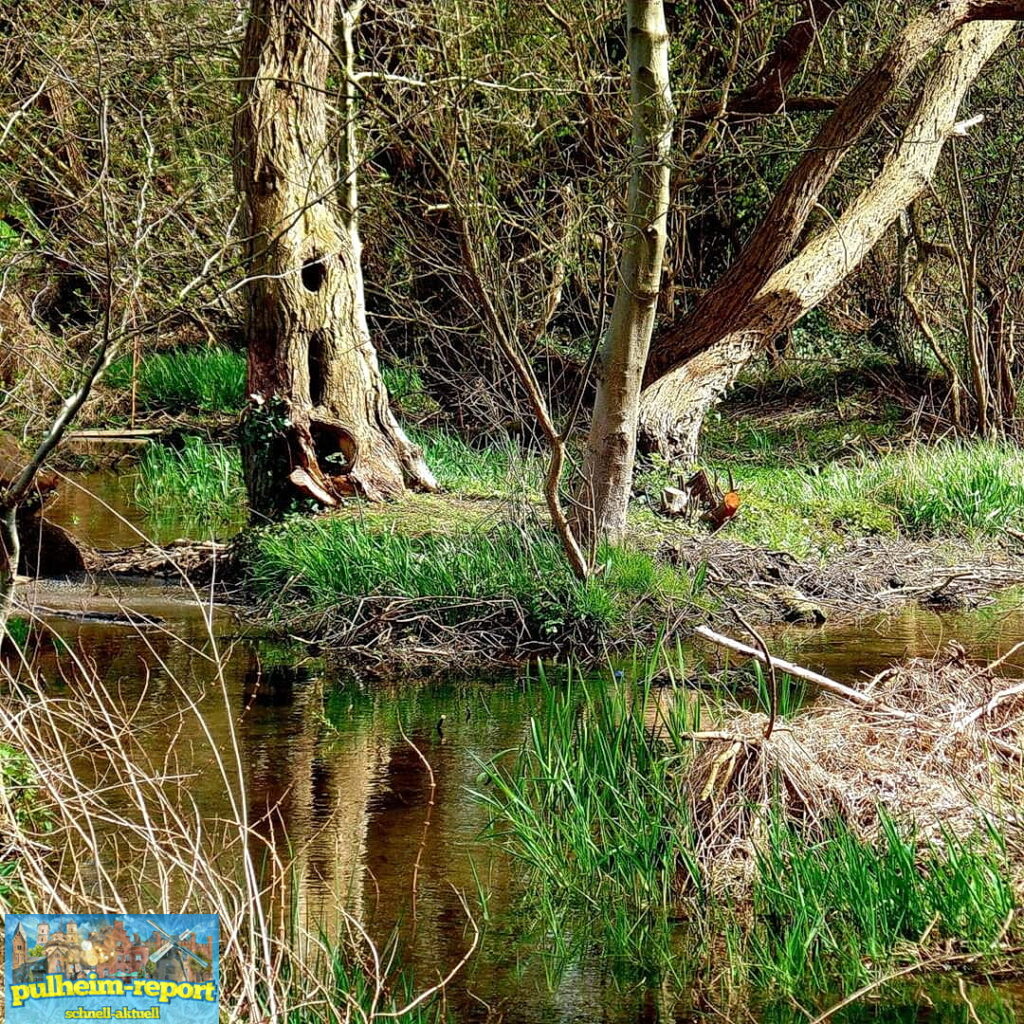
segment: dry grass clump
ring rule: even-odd
[[[706,734],[685,780],[701,857],[717,885],[728,886],[751,877],[753,853],[775,815],[812,839],[822,838],[825,829],[838,818],[863,840],[877,838],[883,817],[908,824],[920,841],[939,840],[943,835],[967,838],[994,823],[1004,829],[1024,800],[1024,773],[1019,752],[1024,709],[1024,684],[1000,679],[996,671],[1005,658],[988,667],[969,664],[960,645],[952,645],[936,660],[914,659],[886,670],[860,692],[875,705],[869,708],[829,695],[787,720],[779,720],[766,739],[766,715],[738,712],[716,733]]]
[[[731,889],[752,882],[755,849],[769,824],[768,808],[777,809],[785,819],[817,833],[819,824],[845,814],[843,793],[836,781],[794,733],[791,724],[779,722],[768,739],[764,735],[768,717],[759,713],[740,712],[727,723],[722,736],[703,741],[688,773],[687,786],[697,852],[712,881],[712,886]]]
[[[870,832],[877,827],[879,807],[884,807],[893,817],[913,821],[922,836],[932,837],[944,830],[962,836],[975,830],[987,820],[1004,820],[1009,805],[1019,805],[1024,792],[1020,761],[1010,752],[1021,749],[1019,729],[1024,711],[1024,689],[996,676],[995,669],[968,664],[962,648],[954,645],[938,660],[912,659],[874,679],[870,694],[887,707],[910,713],[914,718],[899,719],[884,712],[866,713],[833,703],[808,713],[800,737],[825,770],[844,787],[851,824]]]

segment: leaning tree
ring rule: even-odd
[[[335,42],[337,0],[252,0],[241,56],[242,101],[235,118],[235,177],[242,200],[246,238],[248,382],[250,402],[243,427],[243,462],[251,506],[256,515],[280,515],[302,497],[329,507],[350,493],[375,500],[400,496],[406,488],[431,489],[436,485],[418,447],[405,436],[391,411],[366,320],[355,208],[355,165],[351,75],[351,28],[356,13],[352,4],[343,10],[342,52]],[[337,104],[343,112],[337,138],[333,137],[327,111]],[[339,176],[336,149],[341,151],[345,172]],[[332,91],[329,74],[343,83]]]
[[[1023,0],[938,0],[907,24],[869,71],[841,101],[775,195],[766,214],[728,270],[687,313],[654,339],[646,367],[640,417],[641,434],[646,448],[686,462],[695,459],[699,431],[707,410],[719,399],[746,363],[838,287],[856,268],[902,212],[928,187],[945,143],[974,121],[958,122],[960,103],[990,58],[1012,32],[1012,21],[1024,17]],[[827,226],[798,248],[812,215],[841,163],[880,115],[887,101],[932,50],[941,45],[940,53],[924,81],[907,125],[874,180]]]

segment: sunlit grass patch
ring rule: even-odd
[[[146,355],[139,361],[136,374],[137,402],[140,409],[148,411],[238,413],[245,402],[246,360],[244,355],[223,347],[184,349]],[[132,380],[132,359],[124,356],[111,365],[105,377],[105,384],[123,394],[128,394]]]
[[[918,444],[901,451],[808,467],[767,464],[734,468],[734,477],[743,501],[740,513],[729,527],[729,534],[754,544],[785,549],[799,555],[824,550],[850,536],[900,533],[913,538],[951,537],[972,540],[997,537],[1006,529],[1024,526],[1024,454],[1015,445],[992,442]],[[720,475],[725,475],[724,465],[717,466]]]
[[[448,624],[476,620],[489,608],[521,622],[533,640],[557,640],[569,635],[598,636],[629,628],[632,615],[642,603],[647,609],[645,628],[651,628],[651,606],[679,605],[700,599],[700,583],[679,570],[656,563],[651,555],[622,548],[602,551],[603,573],[583,582],[573,576],[555,535],[537,524],[516,525],[506,521],[467,524],[449,521],[429,532],[403,530],[400,520],[385,526],[371,518],[332,516],[317,519],[295,518],[256,534],[248,560],[248,575],[256,594],[280,596],[286,594],[319,608],[349,609],[362,601],[391,598],[418,602],[420,608]]]
[[[154,523],[173,521],[218,530],[242,525],[245,514],[245,493],[240,458],[236,449],[223,445],[209,443],[196,436],[186,437],[181,448],[158,444],[148,445],[139,464],[135,489],[136,500]]]
[[[915,447],[906,452],[885,457],[867,473],[866,486],[875,489],[881,503],[891,505],[901,525],[911,534],[922,536],[949,535],[955,536],[998,535],[1008,526],[1019,526],[1024,520],[1024,454],[1018,446],[1006,443],[976,442]]]
[[[470,496],[490,497],[514,494],[518,496],[539,496],[544,472],[544,460],[538,455],[528,452],[511,440],[480,447],[471,446],[455,434],[441,430],[417,430],[411,432],[412,439],[422,446],[426,462],[445,490]]]

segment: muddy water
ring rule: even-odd
[[[470,793],[479,786],[479,762],[519,744],[538,698],[538,686],[518,675],[462,680],[408,678],[397,684],[374,682],[344,664],[327,666],[298,645],[280,647],[245,636],[229,610],[219,610],[212,621],[225,655],[226,702],[237,727],[245,767],[250,816],[270,816],[264,829],[284,849],[286,832],[293,852],[298,915],[307,925],[339,929],[341,907],[363,919],[378,942],[399,931],[403,963],[425,984],[461,957],[469,940],[461,893],[484,928],[482,949],[448,995],[455,1020],[542,1024],[549,1022],[647,1022],[692,1019],[671,994],[613,978],[596,959],[551,975],[542,956],[519,942],[534,924],[517,910],[518,878],[482,836],[487,815]],[[86,652],[111,691],[130,704],[147,688],[137,721],[155,747],[174,742],[183,770],[195,772],[191,793],[205,816],[230,813],[207,746],[171,726],[167,710],[181,699],[173,680],[184,681],[192,694],[209,693],[202,703],[210,726],[226,744],[227,711],[216,689],[204,611],[181,601],[180,590],[148,585],[122,586],[97,602],[94,588],[73,586],[25,595],[48,609],[132,608],[167,620],[164,629],[79,622],[50,615],[48,622],[69,646]],[[856,628],[787,633],[773,642],[840,679],[855,680],[906,654],[930,654],[953,637],[988,659],[1024,633],[1024,614],[1020,610],[953,618],[915,610]],[[851,1012],[846,1020],[964,1020],[953,988],[947,1015],[923,1008],[937,996],[910,988],[904,999]],[[1024,1005],[1013,987],[1001,989],[988,1019],[1002,1020]],[[799,1020],[770,1012],[764,1020]],[[434,789],[419,753],[432,767]]]
[[[124,460],[114,466],[75,476],[61,487],[55,499],[46,509],[46,517],[67,529],[82,542],[100,550],[111,550],[135,546],[151,540],[160,545],[182,537],[222,540],[226,531],[229,535],[243,524],[238,523],[232,528],[220,525],[207,530],[197,530],[196,525],[170,515],[157,517],[147,516],[135,501],[135,490],[138,478],[134,462]]]
[[[455,1021],[503,1021],[509,1024],[641,1024],[694,1019],[683,996],[615,977],[596,959],[551,972],[543,955],[521,943],[535,924],[519,909],[520,881],[515,871],[482,836],[488,815],[471,794],[480,784],[480,762],[519,744],[540,696],[537,686],[518,674],[460,680],[410,677],[384,685],[343,663],[327,665],[300,645],[269,644],[248,634],[227,608],[211,617],[221,651],[226,702],[220,694],[207,631],[208,611],[185,602],[176,587],[83,584],[21,595],[45,613],[47,623],[71,648],[86,653],[112,693],[129,705],[142,698],[136,723],[155,749],[174,743],[196,804],[209,819],[231,813],[208,746],[195,733],[181,733],[169,711],[182,702],[178,682],[199,699],[217,743],[225,746],[232,721],[242,751],[249,813],[282,852],[290,850],[294,865],[294,897],[300,921],[329,933],[340,930],[342,908],[362,919],[379,944],[400,934],[400,956],[419,984],[429,984],[462,956],[470,939],[462,896],[483,928],[482,949],[448,992],[448,1008]],[[776,649],[845,681],[855,681],[906,655],[930,655],[954,638],[979,657],[988,660],[1024,635],[1024,610],[1012,607],[953,616],[913,610],[853,627],[787,632],[771,638]],[[955,986],[939,993],[912,986],[882,1004],[861,1004],[840,1019],[850,1021],[1010,1021],[1024,1008],[1024,990],[1006,985],[993,994],[972,989],[978,1017],[970,1015]],[[164,619],[163,628],[77,621],[53,613],[132,608]],[[776,1009],[761,1018],[781,1024],[805,1019],[798,1013]],[[53,659],[53,643],[43,640],[40,658]]]

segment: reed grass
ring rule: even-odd
[[[824,841],[812,844],[788,826],[776,821],[757,853],[757,872],[753,901],[758,924],[750,934],[746,952],[763,987],[788,993],[837,988],[837,980],[849,989],[871,980],[880,965],[891,963],[897,952],[952,944],[961,952],[982,952],[992,947],[1008,926],[1015,902],[1003,839],[993,830],[966,840],[944,831],[937,844],[924,843],[912,831],[883,816],[880,841],[871,845],[852,833],[842,822],[834,821]]]
[[[485,765],[479,797],[492,813],[492,834],[524,869],[523,900],[543,924],[545,939],[555,954],[569,958],[597,945],[613,962],[645,972],[668,972],[683,984],[717,977],[735,990],[749,985],[762,994],[810,995],[850,990],[901,963],[928,962],[934,952],[994,953],[1011,923],[1015,904],[1011,861],[1004,839],[991,825],[967,837],[945,830],[928,839],[882,813],[878,839],[856,834],[837,817],[798,824],[767,804],[759,810],[769,825],[750,832],[748,854],[729,866],[707,858],[725,856],[718,846],[709,847],[692,807],[705,804],[692,733],[715,728],[730,706],[723,681],[700,696],[651,688],[652,664],[633,683],[576,681],[549,692],[520,749]],[[719,774],[725,772],[727,742],[716,760]],[[743,863],[753,872],[749,884],[743,881]],[[798,715],[784,727],[799,732]]]
[[[704,886],[674,758],[664,756],[663,742],[647,724],[652,698],[649,673],[642,673],[635,691],[574,675],[563,687],[549,688],[537,717],[531,720],[523,745],[510,761],[499,758],[483,766],[484,787],[476,794],[493,814],[492,835],[525,869],[531,910],[541,917],[545,934],[563,958],[570,959],[596,944],[622,968],[671,972],[677,951],[672,923],[679,891],[700,892]],[[700,703],[670,702],[656,717],[659,734],[678,737],[701,722]]]
[[[245,518],[245,492],[239,455],[236,449],[189,435],[180,448],[157,444],[148,445],[138,465],[135,486],[135,499],[154,523],[179,522],[184,525],[222,531],[240,528]]]
[[[244,355],[223,347],[215,346],[204,348],[190,348],[146,355],[139,362],[136,374],[136,399],[138,407],[145,411],[220,413],[238,413],[245,403],[246,360]],[[127,395],[132,383],[132,359],[125,357],[114,362],[106,372],[106,386]]]

